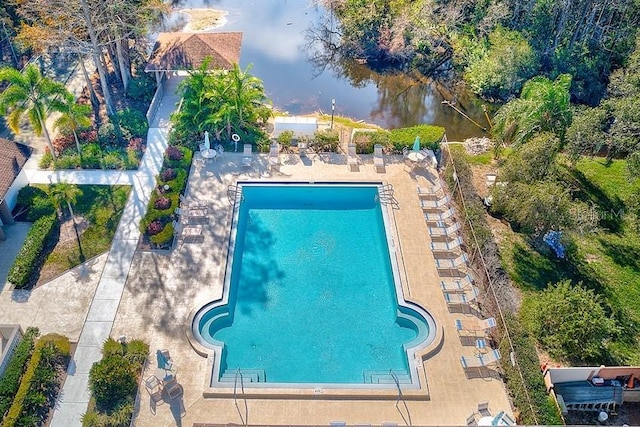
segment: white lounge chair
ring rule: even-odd
[[[279,150],[279,145],[276,143],[272,143],[270,146],[270,150],[268,158],[268,162],[270,170],[274,171],[275,170],[279,170],[280,164]]]
[[[250,144],[244,144],[242,163],[242,167],[249,168],[252,166],[252,145]]]
[[[191,225],[185,226],[173,220],[174,234],[178,239],[183,239],[184,242],[190,241],[194,241],[199,238],[202,234],[202,228],[199,226]]]
[[[438,242],[439,241],[432,241],[430,245],[433,252],[450,252],[459,248],[463,243],[463,238],[459,236],[454,239],[455,240]]]
[[[485,354],[480,354],[474,357],[469,357],[461,356],[461,364],[464,370],[469,369],[486,367],[497,363],[501,359],[501,355],[499,350],[495,349]]]
[[[449,195],[445,195],[445,196],[441,198],[436,200],[424,199],[421,198],[421,206],[424,211],[434,211],[441,212],[446,210],[449,208],[448,204],[451,200],[451,197]]]
[[[208,207],[206,203],[192,202],[188,202],[186,197],[182,194],[181,193],[179,197],[180,203],[180,208],[183,209],[205,209]]]
[[[359,160],[356,153],[356,145],[352,143],[348,145],[347,160],[347,162],[348,166],[351,171],[357,171],[359,166]]]
[[[491,317],[487,319],[456,319],[455,322],[456,329],[458,333],[463,332],[472,332],[487,331],[497,326],[495,318]]]
[[[206,217],[207,215],[207,209],[205,208],[194,208],[188,207],[186,208],[176,208],[175,211],[176,214],[186,218],[189,217]]]
[[[437,269],[442,270],[458,269],[458,268],[466,266],[468,261],[468,256],[464,253],[454,259],[452,258],[436,258],[435,261]]]
[[[448,306],[449,305],[467,305],[470,303],[475,301],[479,295],[478,289],[475,287],[471,287],[468,291],[464,292],[452,292],[443,290],[443,296]]]
[[[425,211],[424,214],[425,221],[429,224],[433,224],[444,223],[449,220],[453,220],[455,219],[454,215],[456,211],[452,208],[447,209],[447,210],[439,212],[431,212]]]
[[[379,144],[375,144],[374,147],[373,159],[374,165],[376,172],[384,172],[385,170],[385,164],[383,155],[382,150],[383,146]]]
[[[461,227],[459,223],[456,222],[447,227],[438,226],[432,227],[428,227],[430,236],[433,237],[438,237],[455,236]],[[446,224],[441,224],[444,225]]]
[[[432,187],[417,187],[418,196],[424,198],[430,199],[434,198],[438,199],[444,197],[444,191],[439,181]]]
[[[453,278],[441,281],[441,290],[448,292],[460,292],[464,293],[473,286],[474,280],[470,275],[466,275],[465,277],[461,278]]]

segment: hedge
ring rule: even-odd
[[[7,279],[17,288],[26,288],[33,274],[40,266],[43,260],[42,255],[51,248],[51,240],[58,225],[57,215],[52,214],[43,217],[35,221],[28,233],[21,249],[10,269]]]
[[[0,420],[11,406],[20,385],[20,381],[27,366],[27,363],[33,353],[35,340],[39,334],[39,329],[31,327],[27,329],[22,339],[16,348],[12,357],[3,375],[0,379]]]
[[[405,147],[411,148],[413,145],[417,136],[420,136],[421,148],[428,148],[434,150],[438,149],[439,145],[443,138],[445,133],[445,129],[439,126],[425,125],[420,125],[411,127],[391,130],[391,140],[393,147],[396,151],[400,151]]]
[[[514,406],[520,410],[519,424],[531,425],[535,424],[542,425],[560,425],[564,424],[556,406],[548,394],[543,379],[535,346],[535,340],[526,329],[522,326],[517,318],[507,314],[505,318],[518,363],[515,367],[509,362],[501,363],[504,373],[504,378],[508,391],[514,401]],[[501,342],[499,347],[502,354],[509,355],[511,351],[508,341],[505,337]],[[517,368],[519,368],[525,383],[523,383]]]
[[[17,392],[10,409],[3,421],[2,427],[9,427],[29,425],[44,425],[51,408],[54,404],[59,386],[58,368],[63,365],[70,353],[70,344],[68,338],[55,334],[43,337],[37,342],[33,355],[29,361]]]
[[[378,130],[374,131],[358,131],[354,133],[353,141],[356,145],[356,152],[359,154],[371,154],[374,150],[374,145],[379,144],[386,148],[392,147],[391,140],[391,132],[384,130]]]

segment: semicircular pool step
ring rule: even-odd
[[[399,384],[412,384],[411,377],[406,370],[395,370],[391,371],[387,370],[383,371],[377,370],[363,370],[364,383],[371,384],[395,384],[394,375],[397,379]]]
[[[266,372],[262,369],[240,369],[240,373],[242,376],[242,381],[245,383],[253,382],[253,383],[266,381]],[[234,383],[236,380],[237,369],[227,369],[221,376],[219,381],[222,382]],[[238,383],[240,380],[240,376],[238,376]]]

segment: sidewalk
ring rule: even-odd
[[[173,89],[165,90],[165,95],[152,124],[161,126],[148,129],[147,150],[137,171],[66,171],[46,172],[30,170],[28,175],[31,182],[55,183],[62,181],[80,184],[103,184],[108,185],[121,184],[132,185],[132,192],[123,213],[86,319],[71,364],[76,369],[70,370],[57,401],[50,427],[64,427],[81,425],[82,415],[86,412],[90,397],[88,386],[89,371],[93,364],[101,359],[101,348],[103,343],[110,335],[140,235],[138,225],[141,219],[145,215],[150,195],[156,185],[155,178],[162,166],[163,156],[168,144],[169,117],[178,99]]]

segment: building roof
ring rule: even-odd
[[[161,71],[173,71],[193,69],[200,67],[205,57],[209,56],[213,59],[209,65],[209,69],[230,69],[239,62],[242,38],[242,32],[196,33],[160,33],[156,42],[144,72]]]
[[[8,190],[30,156],[32,151],[31,147],[2,138],[0,138],[0,201],[4,198]]]

